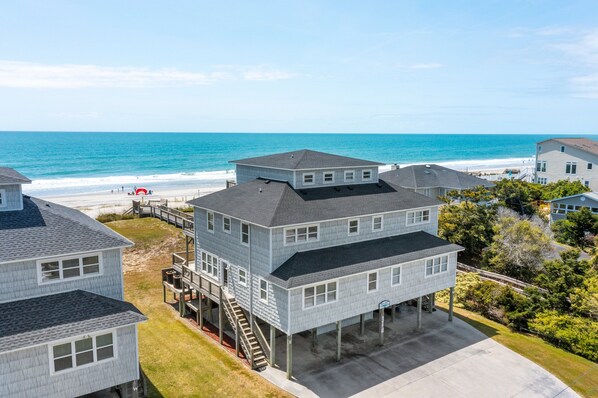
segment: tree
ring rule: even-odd
[[[546,201],[569,196],[575,195],[586,192],[590,192],[590,188],[582,184],[581,181],[577,181],[559,180],[559,181],[542,186],[542,199]]]
[[[592,245],[592,238],[598,231],[598,215],[593,214],[588,207],[583,207],[581,210],[568,213],[565,220],[560,220],[555,222],[552,227],[556,238],[559,242],[572,245],[577,247],[584,248]]]
[[[502,205],[522,215],[527,214],[527,215],[534,214],[535,212],[534,202],[540,200],[542,196],[542,186],[538,184],[534,184],[519,180],[504,179],[497,182],[494,190],[496,197]]]
[[[461,245],[466,249],[466,254],[473,257],[480,257],[483,249],[491,243],[493,234],[492,224],[495,217],[495,212],[493,209],[468,202],[462,202],[458,204],[450,204],[442,207],[439,216],[439,236],[453,243]]]
[[[503,274],[525,281],[531,281],[541,267],[543,260],[551,250],[550,238],[539,225],[527,219],[520,219],[514,212],[503,211],[499,213],[498,220],[493,229],[495,233],[491,244],[484,254],[483,264],[494,271]]]
[[[598,274],[594,273],[594,275],[590,275],[584,278],[583,282],[580,287],[573,288],[569,296],[571,303],[572,310],[581,315],[589,317],[595,320],[598,320]]]
[[[450,203],[455,200],[477,203],[484,202],[488,202],[495,198],[494,193],[489,189],[483,186],[478,186],[473,188],[467,189],[460,191],[455,190],[447,192],[445,202]]]

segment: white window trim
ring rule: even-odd
[[[593,170],[593,163],[591,162],[587,162],[586,170]]]
[[[114,328],[92,333],[71,337],[57,341],[48,344],[49,365],[50,375],[52,376],[56,374],[60,375],[101,364],[108,363],[118,358],[117,329]],[[72,356],[74,362],[76,359],[76,353],[74,350],[74,342],[89,337],[93,338],[93,348],[94,362],[79,366],[74,366],[70,368],[59,371],[54,371],[54,365],[53,346],[62,345],[71,342]],[[96,361],[96,345],[95,336],[104,335],[112,332],[113,345],[113,357],[100,361]]]
[[[348,219],[347,224],[347,230],[348,236],[354,236],[359,235],[360,231],[360,222],[359,218],[355,218],[351,219]],[[357,221],[357,232],[350,232],[351,226],[351,222],[353,221]]]
[[[314,242],[318,242],[320,237],[320,224],[307,224],[303,225],[299,225],[290,227],[285,227],[283,230],[283,246],[292,246]],[[306,241],[302,241],[300,242],[296,240],[294,243],[287,243],[286,238],[286,232],[289,230],[296,230],[300,228],[306,228],[307,232]],[[309,240],[309,227],[317,227],[317,238],[315,239]]]
[[[301,287],[302,291],[302,297],[301,295],[302,303],[302,310],[310,310],[315,308],[319,308],[330,304],[338,302],[339,296],[339,288],[340,286],[339,279],[332,279],[312,284],[303,286]],[[326,285],[326,302],[322,304],[316,304],[315,299],[316,296],[315,291],[316,287],[320,285]],[[314,305],[310,307],[305,307],[305,290],[314,287]],[[328,301],[328,283],[336,283],[336,298],[332,301]]]
[[[355,182],[355,171],[353,170],[345,170],[344,173],[344,182]],[[347,175],[348,173],[352,173],[353,174],[353,178],[351,180],[347,180]]]
[[[379,270],[375,270],[377,271],[371,271],[366,273],[366,291],[368,294],[373,293],[378,291],[380,287]],[[370,290],[369,287],[369,282],[370,284],[369,277],[372,274],[376,274],[376,287],[374,290]]]
[[[565,152],[565,146],[563,145],[564,146],[560,146],[560,152],[563,153]]]
[[[247,272],[244,268],[240,267],[238,269],[237,278],[239,285],[242,286],[246,287],[247,285]],[[243,283],[240,276],[241,272],[244,272],[244,277],[245,281]]]
[[[0,204],[0,208],[2,208],[7,207],[8,203],[7,205],[6,190],[4,189],[0,189],[0,198],[2,198],[2,202]]]
[[[372,181],[373,179],[373,170],[371,169],[365,169],[363,170],[362,171],[362,181]],[[365,178],[364,176],[365,172],[369,172],[370,173],[370,177],[369,178]]]
[[[207,213],[206,211],[206,228],[208,232],[214,233],[215,227],[215,216],[214,212],[212,212],[208,211]],[[209,218],[210,220],[210,213],[212,217],[212,229],[210,229],[209,225],[210,223]]]
[[[200,272],[200,273],[217,282],[220,283],[219,278],[221,274],[221,259],[217,256],[210,252],[202,249],[200,249],[199,254],[199,260],[196,264],[196,270]],[[207,270],[203,271],[203,253],[212,257],[215,261],[217,269],[216,275],[211,274]],[[231,264],[228,261],[224,260],[227,264]],[[214,264],[211,265],[214,267]]]
[[[81,254],[69,256],[45,258],[37,260],[36,264],[37,268],[38,285],[47,285],[83,279],[91,278],[103,275],[103,257],[101,252],[89,252]],[[81,272],[82,272],[82,258],[87,257],[91,257],[94,256],[98,256],[99,266],[99,272],[86,275],[82,273],[79,277],[63,278],[62,260],[79,259]],[[42,276],[41,263],[54,262],[59,261],[59,273],[60,277],[57,279],[44,282],[42,280]]]
[[[333,184],[335,181],[335,172],[333,171],[324,171],[322,175],[323,180],[323,184]],[[325,179],[325,175],[327,174],[332,174],[332,181],[326,181]]]
[[[303,173],[302,176],[302,183],[304,186],[315,185],[315,173],[311,172],[309,173]],[[307,176],[311,176],[312,180],[312,182],[305,182],[306,175]]]
[[[431,222],[432,217],[431,208],[423,208],[425,209],[411,210],[406,212],[406,218],[405,225],[408,226],[414,226],[427,224]],[[411,213],[422,212],[422,218],[423,216],[423,212],[427,210],[429,212],[428,215],[428,221],[416,222],[409,224],[409,214]]]
[[[230,217],[224,216],[222,218],[222,228],[225,233],[230,234],[231,234],[232,228],[232,220]],[[227,231],[225,228],[225,222],[224,224],[225,219],[228,219],[229,221],[229,228]]]
[[[240,243],[245,246],[249,247],[251,243],[251,230],[250,225],[249,223],[241,222],[240,225]],[[248,227],[248,241],[247,243],[243,242],[243,225],[247,225]]]
[[[402,283],[403,275],[402,264],[400,265],[395,265],[390,267],[390,279],[391,287],[398,286],[400,286]],[[398,269],[396,268],[400,269],[399,276],[399,282],[397,283],[393,283],[393,273],[394,269]]]
[[[566,162],[566,167],[569,166],[570,173],[565,170],[565,174],[573,175],[577,175],[577,162],[573,161],[568,161],[570,162]],[[575,166],[575,172],[573,172],[573,166]]]
[[[269,301],[269,282],[262,278],[258,278],[258,297],[260,302],[267,304]],[[263,289],[262,288],[262,282],[266,282],[266,299],[262,299],[262,293]]]
[[[434,256],[423,259],[424,263],[424,274],[425,278],[430,278],[449,273],[450,267],[450,255],[448,254],[442,254],[440,255]],[[447,257],[447,267],[446,271],[442,271],[442,261],[440,265],[441,267],[441,271],[435,274],[433,270],[431,275],[427,275],[426,269],[428,260],[437,258],[441,258],[443,257]],[[434,263],[433,266],[434,268]]]
[[[376,215],[372,216],[371,222],[372,226],[372,232],[380,232],[384,230],[384,217],[381,213],[380,215]],[[374,219],[380,217],[381,219],[381,228],[379,229],[374,229]]]

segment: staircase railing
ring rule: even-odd
[[[254,317],[253,322],[253,333],[257,339],[265,355],[268,360],[271,358],[270,353],[270,346],[260,327],[257,323]]]
[[[229,297],[227,293],[223,290],[222,295],[224,303],[220,303],[224,305],[224,311],[229,321],[232,326],[235,333],[239,336],[239,340],[245,354],[249,356],[250,363],[252,368],[254,367],[253,349],[252,348],[249,340],[249,336],[245,332],[242,327],[239,326],[239,321],[238,316],[234,313],[234,309]]]

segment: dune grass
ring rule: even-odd
[[[172,251],[182,250],[184,240],[181,230],[155,219],[144,218],[111,222],[107,225],[136,243],[136,247],[125,250],[125,264],[133,256],[137,257],[134,262],[139,264],[139,257],[147,259],[134,270],[125,273],[125,299],[131,302],[147,316],[149,320],[139,326],[139,351],[141,366],[150,382],[148,388],[150,397],[286,397],[288,394],[269,383],[221,348],[218,344],[180,320],[178,313],[163,303],[160,270],[170,264]],[[155,247],[160,247],[159,253],[156,253]],[[156,254],[148,257],[147,252]]]
[[[460,308],[454,307],[455,316],[461,319],[496,341],[539,365],[557,377],[579,394],[585,397],[598,397],[598,364],[574,354],[554,346],[538,337],[530,334],[519,333],[511,331],[508,327],[488,319],[479,314]],[[438,302],[436,306],[446,311],[448,307],[446,303]]]

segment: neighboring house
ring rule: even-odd
[[[575,212],[581,210],[581,208],[586,207],[590,209],[594,214],[598,214],[598,192],[587,192],[584,193],[556,199],[550,201],[550,222],[566,219],[566,215],[571,212]]]
[[[428,164],[424,165],[414,165],[396,169],[394,165],[392,170],[381,173],[379,177],[382,180],[433,198],[446,195],[449,191],[460,191],[481,186],[488,188],[494,187],[493,183],[487,180],[435,164]]]
[[[438,201],[378,179],[378,163],[307,150],[292,152],[234,161],[239,185],[190,201],[195,211],[196,261],[189,270],[179,265],[174,268],[183,272],[183,289],[197,290],[212,301],[221,302],[220,320],[225,315],[235,330],[240,330],[242,341],[263,341],[258,330],[244,331],[244,323],[270,325],[269,363],[275,362],[274,342],[277,329],[287,336],[288,378],[292,371],[292,340],[294,334],[309,331],[314,335],[336,329],[339,334],[337,355],[340,359],[340,331],[342,326],[369,320],[381,304],[392,306],[411,300],[418,300],[420,325],[423,296],[432,304],[434,292],[455,286],[457,254],[462,248],[437,237]],[[262,352],[245,351],[247,356],[264,365]]]
[[[122,249],[133,245],[127,239],[78,211],[22,194],[21,185],[32,182],[11,168],[0,168],[0,397],[74,397],[118,386],[122,396],[131,396],[139,376],[136,324],[146,319],[134,306],[123,301]]]
[[[543,185],[561,180],[579,181],[594,191],[598,191],[598,142],[585,138],[555,138],[543,141],[536,144],[536,161],[535,182]]]

